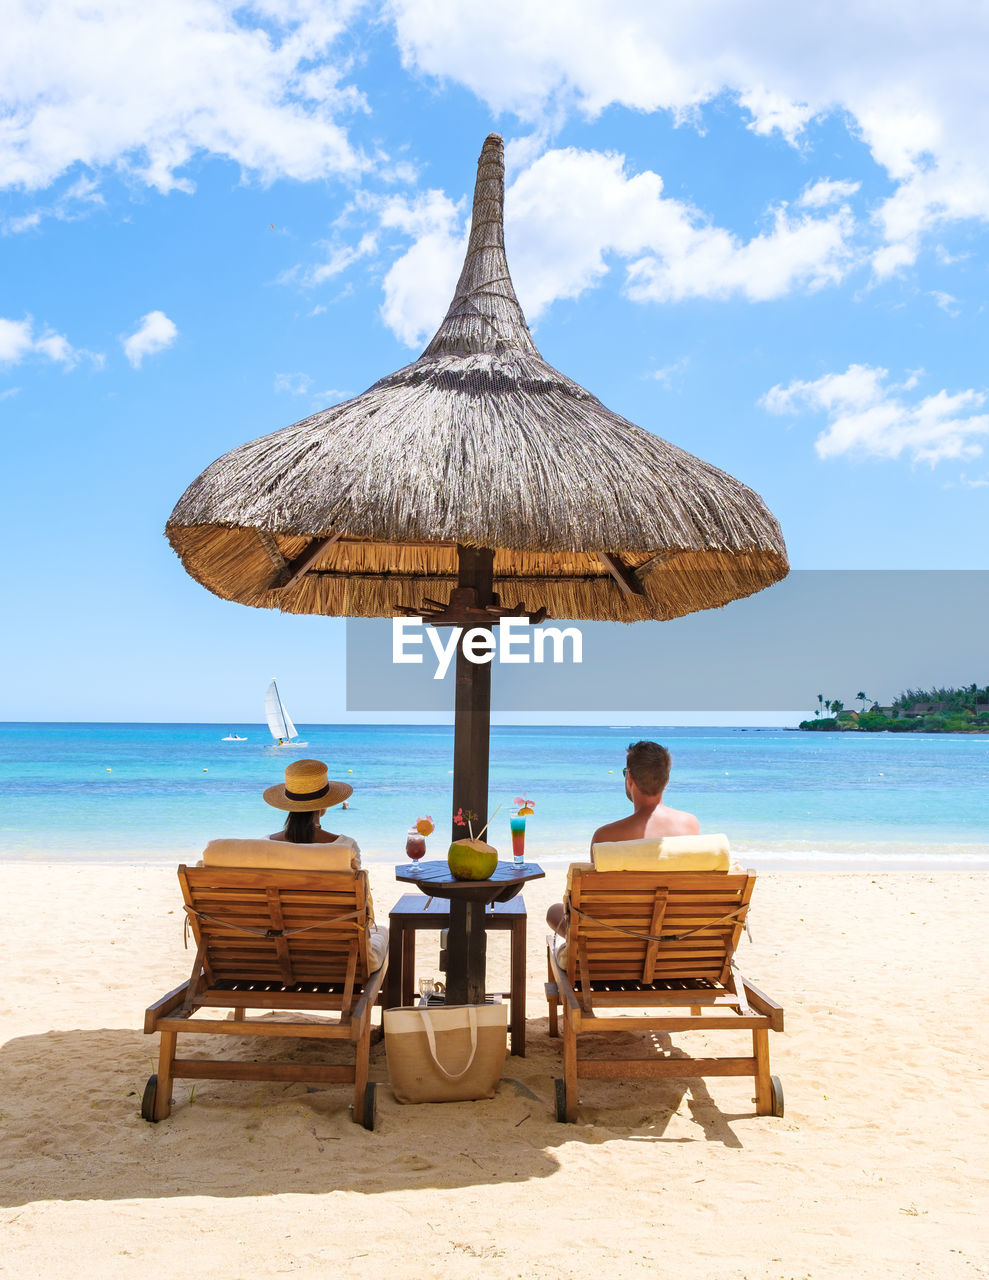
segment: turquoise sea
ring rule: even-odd
[[[872,868],[989,866],[989,735],[812,734],[773,729],[541,727],[499,726],[492,729],[491,808],[503,804],[487,839],[507,850],[510,802],[520,793],[535,800],[536,815],[529,820],[527,855],[552,864],[583,855],[593,828],[627,812],[621,772],[627,743],[646,736],[668,744],[675,758],[668,802],[697,813],[706,832],[725,831],[749,865]],[[287,761],[308,755],[328,761],[331,775],[350,781],[355,789],[349,811],[332,810],[323,824],[357,838],[367,858],[394,861],[403,856],[405,831],[418,816],[431,813],[438,825],[429,852],[443,855],[451,798],[453,729],[445,726],[299,726],[307,746],[290,752],[273,746],[265,725],[0,723],[0,859],[164,862],[193,857],[212,837],[265,835],[280,826],[278,815],[259,798],[264,787],[280,780]],[[247,736],[247,742],[221,742],[228,731]]]

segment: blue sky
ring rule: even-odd
[[[477,153],[492,128],[508,143],[507,247],[517,291],[544,356],[625,416],[724,468],[758,490],[781,522],[795,568],[987,568],[986,233],[989,205],[985,68],[989,15],[968,4],[801,7],[713,0],[682,7],[639,0],[470,3],[285,0],[243,5],[196,0],[153,6],[61,2],[12,6],[0,64],[0,408],[6,461],[0,498],[7,591],[2,719],[257,720],[265,682],[277,673],[300,721],[342,719],[343,622],[252,611],[214,599],[185,575],[161,533],[182,489],[219,453],[355,393],[416,356],[442,316],[460,265]]]

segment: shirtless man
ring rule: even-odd
[[[633,814],[599,827],[591,838],[591,847],[598,843],[660,838],[666,836],[700,834],[700,825],[695,815],[663,805],[663,795],[669,780],[671,765],[671,754],[665,747],[650,741],[640,741],[629,746],[624,774],[626,795],[633,804]],[[566,929],[563,903],[555,903],[547,911],[547,922],[556,932],[564,934]]]

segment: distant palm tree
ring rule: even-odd
[[[832,700],[830,706],[832,714],[837,718],[844,709],[844,703],[840,700]]]
[[[860,700],[861,706],[860,710],[864,711],[865,702],[870,700],[865,692],[861,691],[855,695],[856,700]]]
[[[815,714],[819,716],[822,714],[821,708],[823,707],[823,694],[820,693],[816,696],[820,707],[816,710]]]

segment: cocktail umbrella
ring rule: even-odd
[[[375,383],[363,394],[233,450],[211,464],[184,492],[167,524],[167,536],[189,574],[217,595],[249,605],[297,613],[370,617],[421,614],[435,623],[492,626],[506,613],[578,620],[666,620],[753,594],[787,575],[789,563],[778,524],[756,493],[727,474],[610,411],[588,391],[543,361],[533,341],[509,277],[503,237],[504,159],[502,138],[493,134],[485,140],[478,166],[468,250],[453,301],[438,331],[418,360]],[[453,809],[487,813],[490,666],[471,663],[460,653],[457,661]]]

